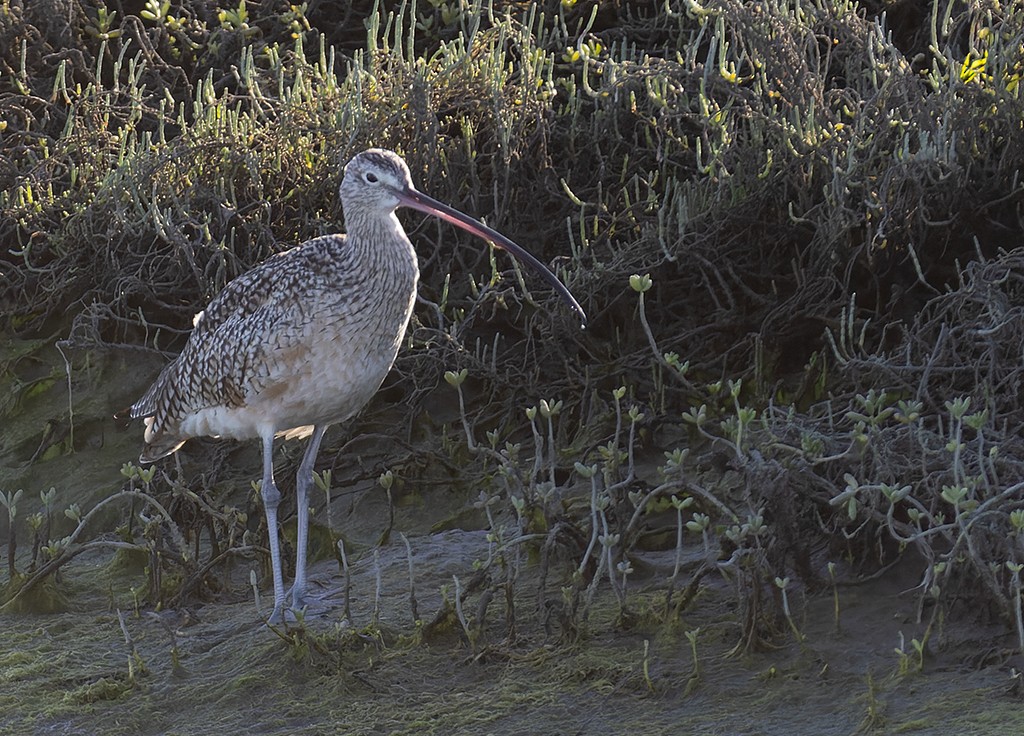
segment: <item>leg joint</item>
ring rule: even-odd
[[[281,494],[279,490],[273,482],[268,483],[264,481],[261,485],[261,495],[263,502],[266,507],[270,507],[277,508],[281,499]]]

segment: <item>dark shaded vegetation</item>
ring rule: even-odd
[[[545,626],[568,637],[578,634],[598,582],[617,593],[623,626],[639,620],[628,596],[632,556],[652,547],[704,544],[706,560],[665,580],[665,618],[689,604],[701,579],[716,570],[737,580],[744,647],[784,630],[782,594],[791,576],[814,590],[827,584],[826,562],[844,562],[849,575],[869,574],[905,554],[921,560],[920,618],[974,614],[960,602],[984,600],[1024,643],[1019,574],[1024,561],[1024,409],[1020,397],[1024,304],[1022,225],[1024,15],[1018,7],[974,0],[968,3],[498,2],[461,12],[457,3],[245,3],[11,2],[0,5],[0,265],[5,331],[25,337],[58,336],[74,349],[179,349],[197,311],[232,278],[283,247],[340,227],[335,194],[341,163],[370,144],[401,151],[422,189],[503,231],[558,268],[592,318],[588,330],[504,261],[408,215],[424,274],[411,342],[381,400],[406,406],[410,424],[380,428],[373,408],[358,427],[388,433],[405,457],[391,466],[407,486],[445,474],[484,492],[479,502],[499,545],[465,595],[503,601],[531,551],[550,585],[540,591]],[[177,495],[165,523],[210,538],[212,550],[190,558],[160,523],[133,541],[178,566],[186,591],[152,585],[149,602],[181,602],[242,538],[238,518]],[[453,390],[440,381],[445,371],[464,408],[445,432],[424,431],[426,398]],[[201,477],[177,477],[178,485],[200,492],[216,481],[216,464]]]

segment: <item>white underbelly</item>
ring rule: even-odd
[[[245,439],[262,436],[268,431],[293,437],[300,437],[310,433],[314,425],[330,424],[345,421],[358,413],[375,394],[392,366],[404,332],[404,328],[391,340],[366,341],[346,339],[344,335],[321,332],[319,338],[299,342],[297,346],[272,353],[266,367],[267,375],[254,383],[241,406],[212,406],[195,411],[181,422],[181,431],[186,436],[215,436]]]

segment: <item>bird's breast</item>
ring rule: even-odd
[[[349,243],[337,254],[308,247],[303,256],[303,273],[295,288],[287,287],[283,270],[271,296],[235,320],[225,320],[215,341],[224,344],[212,353],[203,375],[216,384],[216,396],[236,396],[234,400],[197,405],[182,417],[179,432],[184,436],[214,435],[242,439],[263,435],[270,428],[276,433],[301,434],[287,430],[343,421],[358,413],[379,388],[397,356],[414,304],[419,271],[411,247],[394,248],[390,255],[350,247],[358,243]],[[356,260],[361,253],[367,260]]]
[[[316,313],[301,325],[301,334],[289,338],[283,346],[268,351],[266,364],[268,376],[247,403],[259,414],[273,413],[278,431],[293,427],[344,421],[359,412],[377,391],[395,361],[411,315],[415,294],[415,281],[402,291],[369,288],[358,294],[348,293],[335,304],[319,304]]]

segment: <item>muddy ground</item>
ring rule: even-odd
[[[919,565],[910,558],[866,581],[840,569],[838,629],[832,589],[809,593],[790,586],[790,601],[802,641],[785,629],[758,651],[735,651],[742,634],[734,590],[729,581],[712,575],[678,622],[658,623],[665,583],[675,559],[671,553],[645,553],[630,584],[630,604],[640,617],[628,631],[616,625],[617,602],[609,590],[601,591],[583,636],[569,644],[537,605],[537,564],[528,565],[517,587],[513,638],[504,601],[491,602],[486,629],[473,647],[456,625],[428,627],[456,586],[470,579],[488,544],[477,515],[461,513],[472,499],[432,489],[396,509],[395,528],[410,539],[418,613],[424,624],[412,622],[407,551],[398,534],[376,547],[389,513],[381,489],[363,481],[350,488],[337,476],[332,516],[350,544],[350,620],[344,621],[345,579],[336,560],[322,558],[311,571],[312,605],[304,626],[273,630],[261,623],[269,593],[264,585],[257,603],[248,581],[259,560],[241,558],[225,573],[222,593],[178,610],[156,611],[135,605],[135,591],[146,589],[144,570],[105,550],[81,556],[60,572],[58,587],[66,609],[60,613],[4,612],[0,616],[0,734],[847,734],[851,733],[1004,734],[1024,732],[1022,660],[1010,627],[965,604],[935,626],[919,656],[911,641],[924,639],[926,624],[917,622]],[[73,358],[74,453],[66,440],[49,445],[69,425],[67,383],[60,354],[47,343],[14,346],[2,394],[13,397],[5,407],[0,490],[26,489],[21,514],[35,512],[39,491],[56,487],[58,510],[75,501],[85,510],[121,487],[120,466],[138,454],[140,428],[115,422],[110,414],[128,403],[158,368],[157,358],[135,355]],[[259,474],[256,449],[241,447],[230,455],[242,478]],[[126,507],[97,522],[96,537],[109,536]],[[29,549],[22,543],[17,564],[25,566]],[[696,632],[696,664],[687,632]]]

